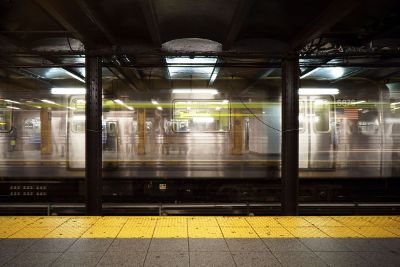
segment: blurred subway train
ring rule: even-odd
[[[279,200],[281,124],[280,81],[271,81],[262,88],[241,96],[229,90],[205,88],[184,88],[166,89],[157,97],[137,99],[130,97],[105,95],[103,99],[102,130],[104,198],[113,201],[136,201],[189,199],[243,201],[275,201]],[[322,81],[303,81],[299,93],[299,129],[289,129],[299,132],[299,165],[302,184],[300,198],[306,201],[342,201],[357,197],[358,185],[372,183],[360,195],[360,200],[380,197],[391,198],[389,181],[400,176],[400,91],[397,84],[387,85],[364,79],[353,79],[332,84]],[[23,102],[19,99],[2,99],[0,113],[1,198],[6,201],[27,200],[31,196],[42,196],[44,200],[62,200],[68,192],[76,190],[78,199],[82,198],[85,160],[85,95],[63,95],[52,99],[34,99]]]

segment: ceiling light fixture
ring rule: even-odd
[[[299,91],[299,95],[335,95],[339,94],[339,89],[335,88],[300,88]]]
[[[218,90],[214,89],[173,89],[172,92],[174,94],[209,94],[214,95],[218,94]]]
[[[86,94],[86,88],[82,87],[55,87],[51,88],[51,94],[56,95],[81,95]]]

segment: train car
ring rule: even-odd
[[[245,96],[214,89],[168,89],[158,99],[110,98],[103,99],[103,171],[105,200],[113,202],[182,201],[278,201],[280,196],[280,174],[281,110],[279,90],[279,81],[268,81],[260,88]],[[300,198],[307,201],[337,201],[348,200],[350,196],[345,190],[364,189],[359,183],[374,181],[371,186],[379,185],[379,199],[386,190],[390,190],[386,182],[399,175],[400,119],[400,96],[397,89],[391,89],[382,84],[363,79],[355,79],[328,84],[324,81],[303,80],[299,95],[299,129],[291,129],[299,132],[299,162],[301,182],[305,180],[305,196]],[[77,192],[74,200],[81,200],[84,185],[85,135],[85,101],[83,95],[73,95],[56,104],[39,108],[13,108],[5,102],[0,114],[2,168],[5,179],[2,197],[5,201],[13,201],[22,190],[15,190],[17,185],[28,186],[27,182],[35,184],[45,184],[47,188],[54,187],[53,193],[46,192],[46,200],[51,201],[62,198],[60,192],[65,184]],[[368,187],[360,199],[368,199]],[[24,173],[21,164],[32,171]],[[57,181],[57,186],[49,185]]]

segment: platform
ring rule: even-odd
[[[7,266],[135,266],[314,266],[400,266],[400,216],[337,216],[322,217],[317,217],[0,217],[0,266]]]

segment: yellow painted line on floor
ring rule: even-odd
[[[326,233],[329,237],[344,238],[361,238],[364,236],[359,233],[347,227],[343,226],[319,226],[319,228],[322,232]]]
[[[64,226],[55,229],[46,235],[45,238],[79,238],[90,228],[86,227],[72,227]]]
[[[311,217],[304,217],[305,220],[313,225],[318,227],[323,226],[337,227],[344,226],[341,223],[331,218],[327,217],[309,216]]]
[[[371,227],[367,226],[367,227],[362,226],[360,227],[351,227],[351,229],[359,233],[365,237],[371,238],[386,237],[397,237],[399,236],[394,233],[390,232],[380,227]]]
[[[300,216],[296,217],[284,216],[280,217],[276,216],[253,216],[249,217],[239,216],[224,217],[220,216],[182,216],[178,217],[168,216],[113,216],[107,217],[91,216],[53,216],[49,217],[31,216],[2,216],[0,220],[0,238],[189,238],[308,238],[312,237],[321,238],[333,237],[338,238],[400,238],[400,216]]]
[[[247,217],[246,220],[250,226],[251,225],[253,227],[282,227],[282,225],[275,219],[271,217]]]
[[[224,237],[227,238],[258,238],[258,236],[257,234],[252,227],[221,227],[222,232]]]
[[[300,238],[322,238],[329,237],[329,236],[316,227],[312,226],[308,226],[304,227],[286,227],[287,230],[294,236]]]
[[[282,227],[258,227],[253,229],[255,230],[255,231],[260,238],[294,238],[295,236],[289,232],[286,228]]]
[[[117,238],[152,238],[155,228],[154,226],[147,226],[145,227],[141,226],[137,227],[135,226],[125,225],[121,230],[118,235]]]
[[[211,226],[207,227],[195,227],[191,226],[188,228],[188,232],[189,238],[223,238],[223,235],[221,230],[220,227]]]

